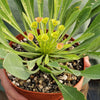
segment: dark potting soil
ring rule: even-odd
[[[16,86],[26,90],[38,92],[51,93],[56,93],[60,92],[60,91],[56,83],[50,75],[46,73],[39,71],[37,73],[33,74],[26,80],[22,80],[17,78],[9,73],[8,74],[9,79],[13,82],[12,83],[16,85]],[[76,76],[72,74],[68,73],[63,73],[57,76],[56,77],[60,83],[62,83],[69,86],[73,86],[78,83],[81,78],[81,76]],[[75,60],[71,62],[67,62],[63,65],[67,65],[69,68],[79,70],[83,70],[83,59],[78,59],[80,60]],[[24,51],[22,52],[26,51],[19,45],[14,43],[12,45],[13,49],[15,49],[17,51]],[[70,50],[74,48],[75,46],[75,45],[73,46],[66,50]],[[28,41],[24,38],[24,39],[20,41],[24,42],[26,42]],[[29,59],[25,58],[23,58],[27,60]],[[60,63],[61,65],[64,63]],[[70,40],[69,43],[71,42]]]

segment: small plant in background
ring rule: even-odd
[[[25,80],[32,74],[36,73],[40,70],[51,75],[54,80],[55,80],[61,91],[65,100],[73,100],[73,98],[76,100],[85,100],[84,96],[78,91],[74,88],[60,83],[56,78],[56,76],[61,74],[62,73],[69,73],[73,74],[77,76],[83,76],[90,79],[100,79],[100,65],[96,65],[86,69],[87,70],[80,71],[72,69],[71,69],[66,65],[62,65],[59,63],[63,63],[71,61],[80,59],[88,55],[91,55],[100,56],[100,52],[97,52],[98,49],[100,49],[100,44],[99,46],[100,38],[100,24],[100,15],[97,15],[97,16],[92,23],[80,37],[70,43],[68,43],[73,35],[74,35],[78,28],[89,19],[100,12],[100,1],[98,0],[88,0],[88,1],[85,6],[81,9],[80,8],[81,1],[76,2],[73,4],[70,3],[74,0],[48,0],[49,17],[43,17],[43,0],[37,0],[39,15],[39,17],[35,18],[34,15],[34,0],[21,0],[21,2],[17,0],[15,0],[17,4],[21,3],[24,9],[22,12],[22,8],[19,4],[19,8],[21,12],[21,17],[23,21],[26,30],[26,34],[24,34],[24,33],[19,26],[14,18],[6,0],[0,0],[0,53],[0,58],[1,58],[5,59],[3,61],[0,59],[0,63],[4,62],[3,63],[3,67],[7,70],[6,71],[19,78]],[[20,33],[28,41],[26,42],[22,42],[16,39],[4,24],[4,21],[8,23]],[[24,47],[24,51],[18,51],[14,50],[11,46],[9,46],[8,40],[12,41],[17,44],[19,44],[23,49]],[[68,37],[69,38],[64,38],[65,35],[70,28],[73,24],[75,24],[74,28]],[[70,50],[67,49],[71,47],[78,42],[81,44]],[[34,68],[37,63],[37,69],[33,70],[32,69]],[[25,60],[21,58],[27,58],[30,60]]]

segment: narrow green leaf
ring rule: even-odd
[[[52,57],[62,58],[66,58],[68,60],[77,60],[81,58],[77,55],[73,54],[68,54],[70,55],[49,55]]]
[[[27,61],[27,65],[29,70],[32,70],[34,67],[36,62],[36,58],[35,60],[29,61]]]
[[[89,18],[91,18],[98,14],[99,12],[100,14],[100,6],[97,6],[96,8],[92,10],[90,15]]]
[[[98,26],[99,25],[100,27],[99,23],[100,25],[100,14],[98,15],[97,15],[95,19],[93,21],[89,27],[86,31],[87,32],[92,32],[94,30],[92,29],[96,29]],[[96,32],[95,31],[95,33],[96,33]]]
[[[80,13],[77,19],[76,25],[75,26],[71,34],[70,33],[70,38],[78,28],[87,20],[91,12],[91,7],[86,7],[88,8],[84,8]]]
[[[20,44],[25,50],[30,52],[34,52],[36,48],[35,47],[30,45],[30,44],[23,42],[24,43],[20,43]]]
[[[59,71],[55,70],[52,71],[52,74],[57,75],[59,75],[63,73],[64,71],[65,73],[65,69],[63,69]]]
[[[58,63],[55,61],[51,62],[50,62],[46,65],[53,67],[60,67]]]
[[[37,65],[39,66],[41,64],[43,56],[41,56],[41,57],[37,59]]]
[[[42,65],[40,65],[38,66],[40,70],[47,73],[51,73],[51,70],[47,68]]]
[[[8,5],[8,4],[7,0],[0,0],[0,6],[2,10],[8,14],[11,14],[11,11]]]
[[[23,22],[24,26],[26,30],[26,33],[28,29],[29,31],[29,26],[25,20],[24,19],[22,13],[23,11],[25,14],[25,11],[20,0],[14,0],[14,1],[16,4],[19,10],[19,12],[21,16],[21,18]],[[31,6],[33,4],[32,2]],[[32,12],[34,12],[33,10]],[[34,0],[32,0],[32,1],[33,1]]]
[[[51,75],[56,82],[61,91],[64,98],[64,100],[85,100],[85,99],[84,95],[75,88],[65,85],[61,84],[53,75]]]
[[[29,16],[28,18],[27,16],[23,11],[22,13],[23,17],[26,22],[27,22],[28,26],[32,25],[31,24],[31,20],[30,22]]]
[[[43,8],[44,0],[37,0],[38,8],[39,16],[42,17],[43,17]]]
[[[82,1],[77,1],[79,2],[75,2],[72,6],[68,8],[62,18],[62,24],[65,25],[65,19],[67,21],[72,13],[76,10],[80,8],[76,8],[79,7]]]
[[[63,0],[62,4],[63,2],[61,9],[60,18],[60,22],[62,22],[62,19],[65,14],[65,13],[72,1],[73,0]]]
[[[100,5],[100,1],[98,0],[88,0],[88,1],[85,6],[84,8],[88,7],[92,7],[93,10],[96,6]]]
[[[58,41],[59,42],[60,42],[68,30],[70,26],[74,23],[78,16],[80,12],[80,10],[75,10],[77,11],[74,11],[66,22],[65,25],[65,30],[60,34],[62,35]],[[70,38],[70,37],[69,36],[69,38]]]
[[[33,8],[31,8],[32,3],[31,5],[32,2],[33,4],[34,0],[29,1],[31,0],[21,0],[21,2],[26,13],[31,23],[32,23],[33,20],[34,22],[34,15]]]
[[[57,19],[61,5],[62,0],[54,0],[54,19]]]
[[[8,52],[1,48],[0,49],[0,58],[5,58],[5,57],[8,53]]]
[[[13,75],[21,79],[26,80],[30,75],[26,70],[26,66],[25,68],[22,62],[22,59],[17,55],[13,53],[9,53],[5,58],[3,64],[3,65],[6,70],[7,71]]]
[[[54,0],[48,0],[48,4],[49,14],[50,19],[53,19],[54,11]]]
[[[100,41],[100,36],[98,37],[91,42],[91,43],[88,47],[84,52],[85,52],[92,51],[90,52],[98,50],[100,47],[100,43],[99,45]]]
[[[73,44],[78,42],[82,42],[90,38],[96,34],[93,33],[85,33],[83,34],[77,39],[70,44]]]
[[[42,55],[40,53],[36,53],[26,52],[19,52],[15,51],[15,53],[23,57],[32,58]]]
[[[45,58],[45,64],[48,64],[49,62],[49,58],[48,53]]]
[[[87,55],[95,57],[100,57],[100,52],[88,52]]]
[[[77,10],[73,12],[67,21],[66,20],[65,26],[68,27],[73,24],[73,23],[77,18],[78,14],[79,16],[80,10]]]
[[[73,43],[64,45],[65,50],[66,49],[70,47],[74,44],[79,42],[83,42],[88,39],[94,36],[96,34],[92,33],[85,33],[80,36],[80,37],[73,41],[71,42]],[[62,42],[65,43],[66,43],[67,39],[66,39]]]
[[[83,76],[90,79],[100,79],[100,64],[96,65],[95,65],[88,68],[83,71],[81,71],[82,76]]]
[[[33,74],[37,73],[40,69],[38,67],[37,69],[33,71],[27,70],[28,73]]]

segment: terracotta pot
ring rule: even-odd
[[[18,92],[25,97],[29,99],[27,100],[60,100],[62,97],[62,93],[48,93],[36,92],[25,90],[15,86],[12,82],[8,79],[11,84],[16,90]],[[78,88],[76,89],[80,91],[82,87],[83,79],[84,79],[83,76],[80,80],[80,81],[73,87]],[[19,40],[22,40],[24,37],[20,34],[15,37]],[[84,66],[84,70],[86,66],[87,65],[84,59],[86,58],[83,58]],[[9,46],[11,46],[13,42],[8,43],[11,45]],[[72,41],[75,39],[71,38]],[[7,74],[6,75],[8,78]],[[39,33],[39,30],[38,31]],[[25,34],[26,34],[26,33],[25,32]],[[67,36],[67,35],[66,34],[66,36]],[[77,45],[78,45],[78,44],[77,43]],[[5,73],[6,73],[6,72],[5,71]]]

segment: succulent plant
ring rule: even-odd
[[[8,4],[7,0],[0,0],[0,59],[1,57],[0,62],[1,66],[3,63],[3,68],[10,73],[15,76],[21,79],[25,80],[32,74],[36,73],[40,70],[51,75],[58,85],[63,95],[64,99],[65,100],[85,100],[84,96],[78,91],[75,88],[71,87],[65,85],[60,83],[56,78],[55,76],[60,74],[64,72],[71,73],[77,76],[83,76],[90,79],[100,79],[100,65],[95,65],[82,71],[75,70],[71,69],[66,65],[61,65],[58,63],[62,62],[62,63],[80,59],[86,56],[91,55],[100,57],[100,52],[96,51],[100,49],[100,44],[99,46],[100,40],[100,13],[100,0],[89,0],[83,8],[80,8],[81,0],[76,2],[72,4],[72,0],[48,0],[48,5],[44,6],[48,6],[49,12],[49,16],[45,17],[43,16],[43,12],[44,0],[37,0],[38,9],[39,15],[39,17],[35,18],[34,15],[34,0],[15,0],[21,13],[21,17],[23,21],[25,29],[27,34],[25,34],[19,26],[14,17],[12,13]],[[93,17],[93,16],[97,15],[93,22],[91,24],[82,35],[75,40],[68,44],[68,42],[71,38],[71,37],[75,35],[76,32],[80,27],[82,25],[89,19]],[[6,26],[3,22],[6,22],[18,31],[18,33],[22,34],[28,42],[22,42],[18,40],[14,36]],[[9,45],[8,41],[12,41],[17,44],[24,48],[25,52],[16,51]],[[67,38],[63,39],[63,38],[73,24],[74,24],[74,28]],[[79,42],[79,46],[77,46],[73,49],[69,51],[66,50],[73,45]],[[36,70],[32,70],[34,67],[36,63],[38,67]],[[31,60],[23,60],[22,57],[26,57],[30,59]],[[38,34],[37,29],[39,29],[40,33],[41,34]]]

